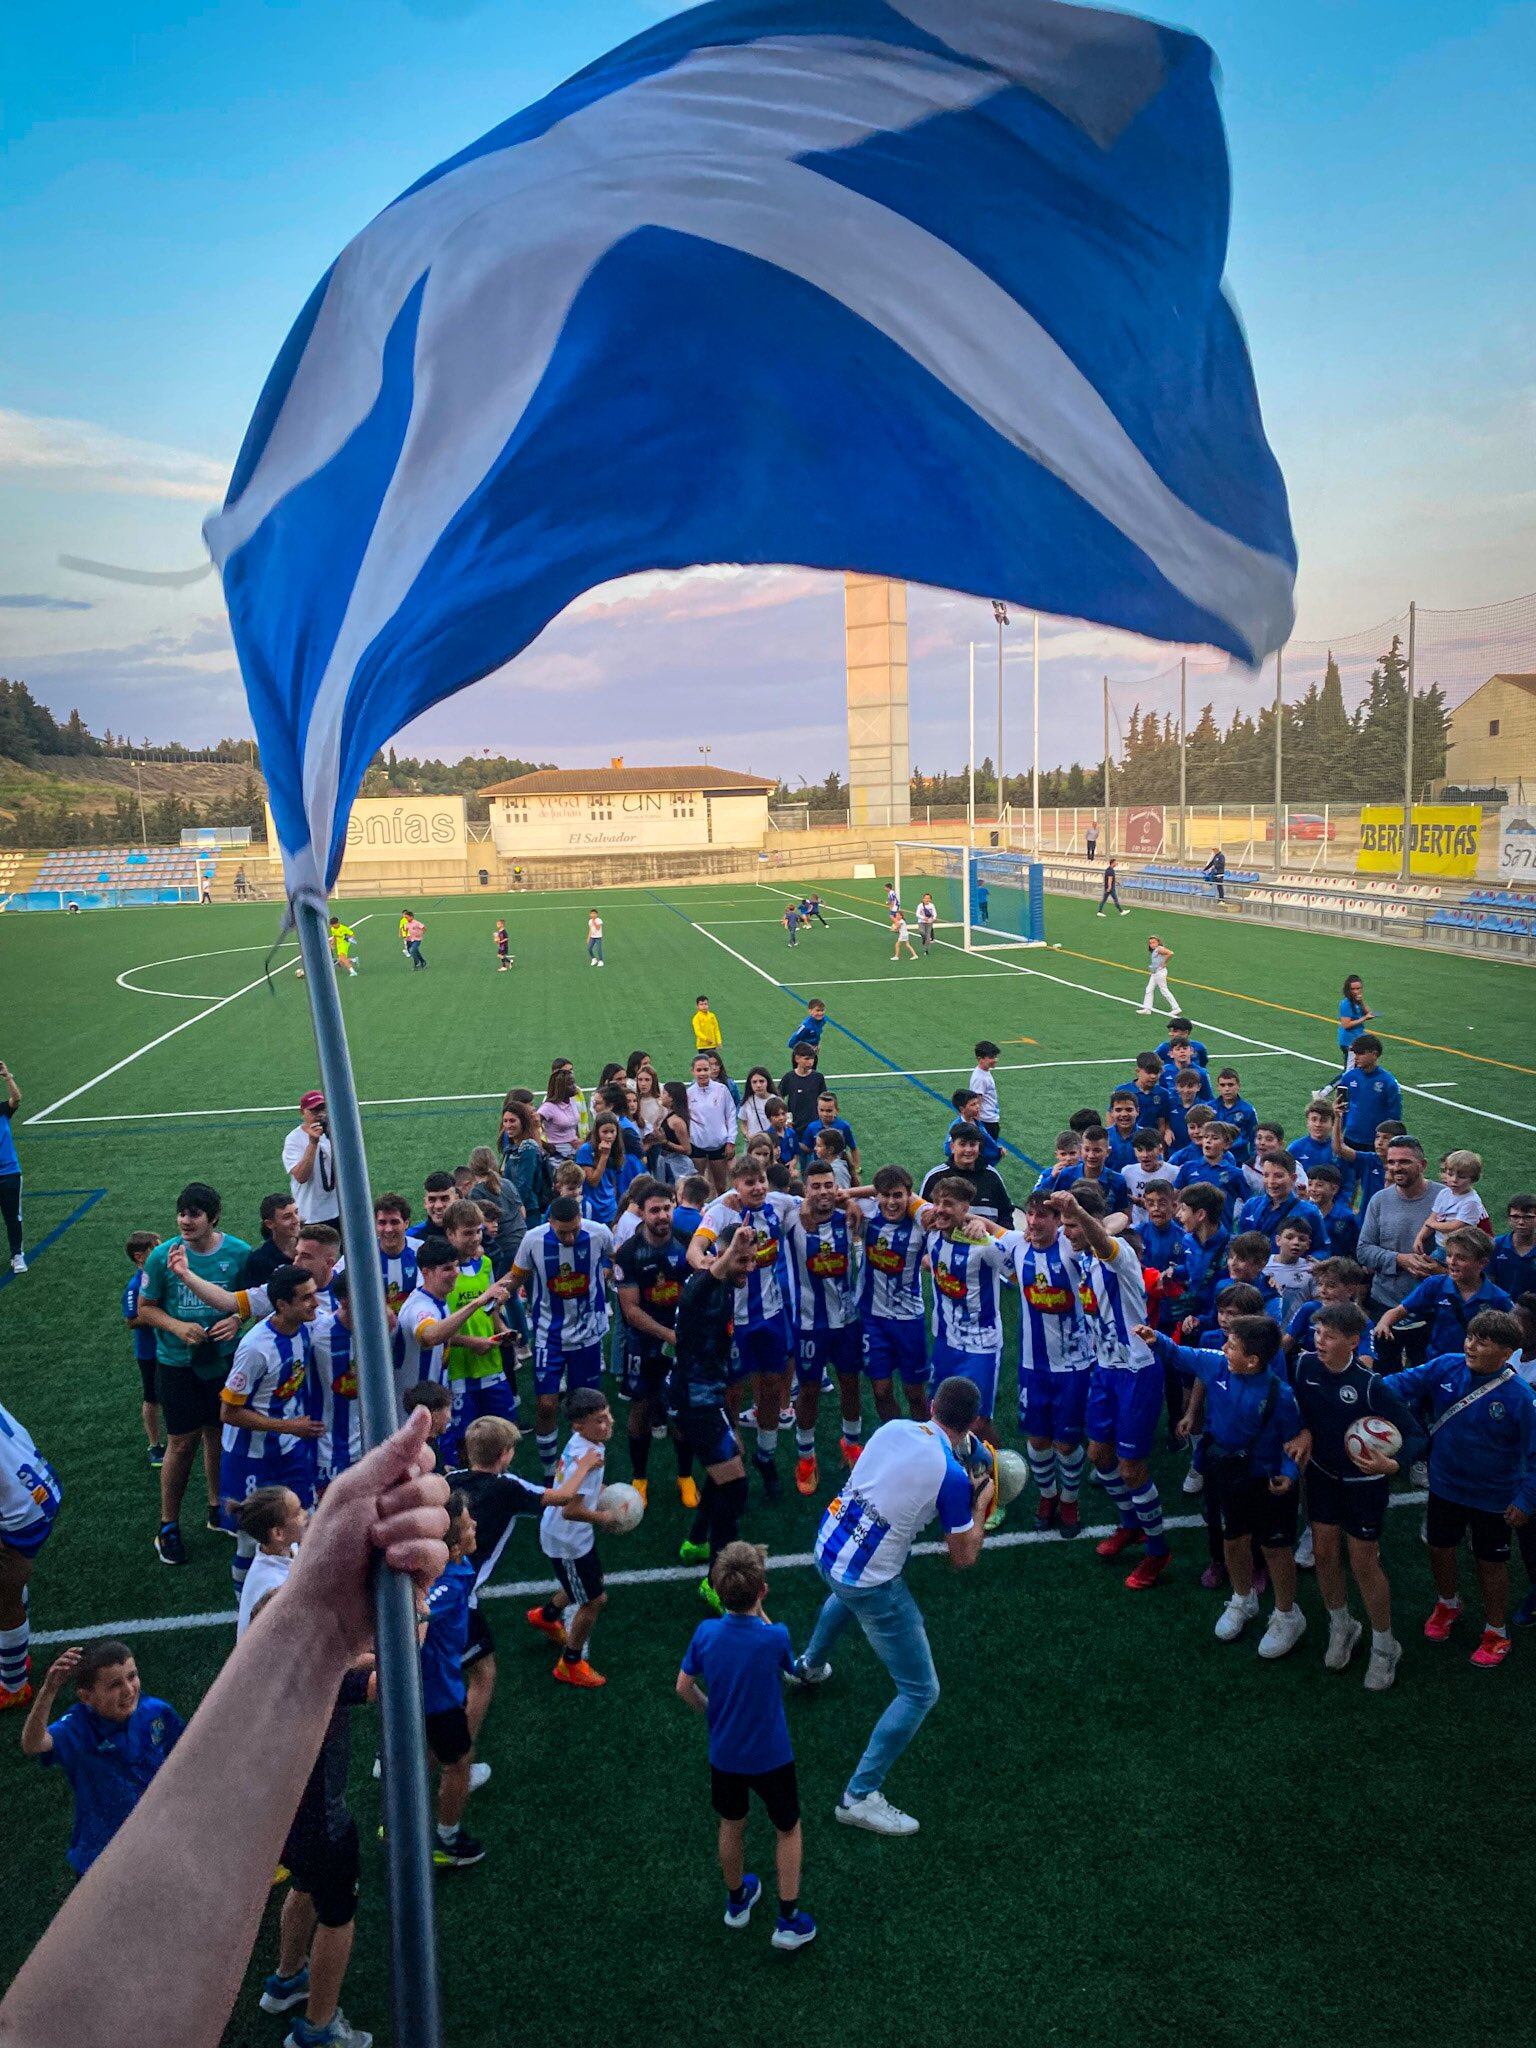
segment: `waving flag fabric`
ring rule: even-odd
[[[347,246],[311,296],[270,375],[208,542],[222,576],[292,889],[318,894],[339,868],[347,814],[370,757],[406,720],[510,660],[585,588],[634,571],[729,561],[886,573],[1260,659],[1290,628],[1295,560],[1283,482],[1265,439],[1243,334],[1223,290],[1229,173],[1207,46],[1137,18],[1028,0],[714,0],[631,40],[421,179]]]

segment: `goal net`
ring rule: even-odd
[[[968,952],[1045,945],[1043,870],[1038,862],[1008,851],[971,849],[961,845],[903,841],[894,846],[892,883],[908,921],[915,921],[917,903],[926,892],[938,910],[939,927]]]

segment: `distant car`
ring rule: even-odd
[[[1319,814],[1292,812],[1289,817],[1285,836],[1292,841],[1333,841],[1337,836],[1337,827],[1334,821]],[[1272,841],[1275,836],[1274,821],[1266,822],[1265,838]]]

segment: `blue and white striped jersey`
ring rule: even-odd
[[[1097,1364],[1106,1368],[1139,1371],[1154,1363],[1153,1354],[1141,1338],[1134,1335],[1134,1326],[1147,1322],[1147,1290],[1140,1259],[1133,1247],[1117,1238],[1112,1261],[1104,1261],[1086,1251],[1079,1256],[1095,1304],[1087,1322]]]
[[[972,1485],[947,1438],[934,1424],[897,1419],[877,1427],[839,1494],[827,1506],[815,1539],[814,1557],[834,1582],[863,1587],[886,1583],[900,1576],[915,1539],[936,1514],[946,1534],[969,1527],[973,1514]]]
[[[798,1213],[790,1219],[787,1242],[797,1327],[804,1331],[840,1329],[858,1322],[857,1283],[855,1264],[857,1236],[844,1210],[838,1209],[820,1226],[809,1226]]]
[[[695,1237],[710,1246],[740,1222],[750,1225],[757,1240],[757,1262],[737,1288],[734,1314],[737,1328],[751,1330],[765,1327],[789,1312],[791,1283],[786,1241],[791,1218],[799,1211],[798,1198],[769,1190],[762,1207],[739,1210],[720,1199],[705,1208]]]
[[[1091,1368],[1094,1358],[1083,1297],[1086,1284],[1076,1258],[1064,1237],[1042,1250],[1031,1245],[1023,1233],[1010,1233],[1011,1257],[1020,1292],[1020,1353],[1022,1369],[1067,1373]]]
[[[989,1237],[980,1242],[947,1236],[933,1229],[926,1234],[926,1250],[934,1278],[933,1339],[957,1351],[980,1353],[997,1352],[1001,1344],[1000,1285],[1011,1261],[1003,1246],[1006,1240]]]
[[[921,1284],[921,1268],[926,1249],[926,1234],[917,1219],[924,1205],[913,1195],[907,1216],[893,1224],[882,1215],[875,1200],[867,1197],[859,1205],[864,1215],[862,1272],[859,1295],[860,1314],[865,1320],[910,1322],[922,1320],[925,1313]]]
[[[549,1224],[527,1230],[511,1267],[514,1275],[526,1279],[529,1309],[535,1346],[559,1354],[601,1344],[609,1327],[608,1272],[615,1250],[612,1232],[604,1224],[584,1219],[572,1245],[564,1245]]]
[[[402,1305],[398,1316],[397,1333],[400,1340],[395,1372],[397,1393],[401,1400],[411,1387],[424,1382],[447,1384],[443,1343],[425,1341],[424,1334],[447,1318],[446,1303],[418,1284]]]
[[[358,1460],[362,1454],[361,1412],[351,1329],[336,1315],[317,1315],[313,1330],[313,1367],[321,1392],[321,1415],[327,1431],[319,1443],[319,1470],[322,1480],[328,1480]]]
[[[308,1323],[291,1335],[283,1334],[270,1318],[247,1330],[239,1342],[221,1397],[226,1410],[247,1407],[273,1421],[305,1418],[319,1413],[318,1389],[312,1381],[313,1334]],[[257,1432],[225,1420],[222,1432],[222,1450],[247,1459],[269,1449],[273,1432]],[[299,1448],[306,1439],[284,1432],[278,1434],[277,1455],[286,1456]]]
[[[54,1520],[63,1497],[58,1478],[26,1429],[6,1408],[0,1405],[0,1532],[17,1536],[41,1534]]]

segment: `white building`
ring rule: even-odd
[[[488,799],[491,834],[498,853],[509,861],[548,855],[667,852],[708,847],[760,849],[766,838],[768,799],[776,780],[698,764],[630,768],[617,756],[603,769],[541,770],[493,785],[480,793]]]

